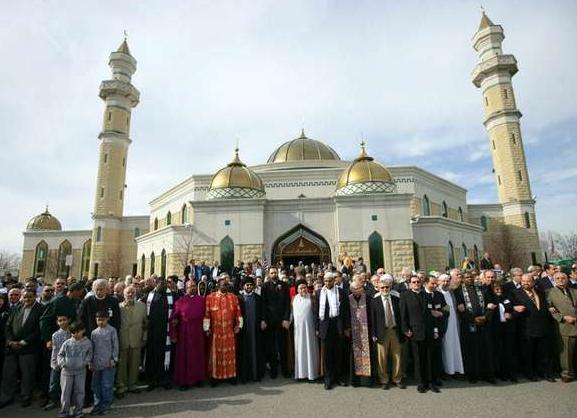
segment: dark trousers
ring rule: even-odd
[[[549,342],[549,336],[545,336],[541,337],[524,337],[522,346],[525,368],[525,372],[528,378],[531,378],[539,376],[543,377],[547,377],[551,375],[551,350]]]
[[[326,337],[321,340],[323,359],[324,379],[325,383],[331,385],[337,383],[342,377],[342,360],[343,338],[338,331],[337,318],[328,320],[328,327]]]
[[[11,353],[6,355],[2,373],[2,381],[0,398],[0,402],[13,400],[18,388],[18,377],[20,371],[20,395],[23,400],[28,400],[31,398],[33,389],[35,384],[35,375],[37,359],[37,354],[15,354]]]
[[[469,380],[490,379],[494,379],[494,369],[493,360],[491,355],[492,351],[492,342],[490,341],[489,332],[486,326],[479,326],[475,327],[473,332],[467,324],[467,329],[462,332],[462,346],[465,374]]]
[[[434,384],[440,380],[443,369],[442,354],[442,338],[440,337],[430,342],[430,347],[428,351],[429,362],[431,371],[431,380]]]
[[[47,349],[45,345],[42,346],[40,357],[40,363],[38,368],[39,388],[44,395],[47,395],[49,391],[50,378],[52,369],[51,370],[50,363],[52,351],[51,349]]]
[[[410,340],[410,345],[414,363],[414,376],[420,386],[428,386],[431,381],[432,374],[431,371],[431,349],[430,342],[425,340],[421,341]]]
[[[517,336],[514,328],[507,325],[498,325],[495,339],[493,343],[493,357],[495,360],[495,371],[498,376],[503,379],[507,379],[516,377],[518,367],[517,354]]]
[[[287,368],[287,334],[282,328],[280,324],[270,324],[265,331],[266,351],[266,360],[269,364],[271,373],[271,376],[276,376],[278,373],[279,360],[280,361],[282,373],[285,377],[289,377],[290,374]]]

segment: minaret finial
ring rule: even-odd
[[[49,206],[48,202],[46,202],[45,209],[45,213],[49,213]]]
[[[242,163],[239,157],[239,141],[238,136],[236,140],[236,145],[234,151],[234,157],[232,162],[231,163],[231,164],[236,165],[242,164]]]
[[[361,146],[361,150],[360,154],[358,158],[364,158],[368,157],[368,155],[366,151],[366,143],[364,139],[361,139],[360,146]]]
[[[305,127],[301,128],[301,133],[300,138],[302,139],[307,138],[305,132],[304,128]]]
[[[124,42],[126,42],[128,37],[128,34],[126,30],[123,31],[124,37]]]

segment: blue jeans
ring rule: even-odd
[[[61,393],[60,382],[61,369],[51,369],[49,384],[48,398],[52,402],[59,405]]]
[[[106,410],[110,409],[113,398],[113,393],[115,373],[116,369],[114,367],[111,367],[100,370],[93,370],[92,379],[92,389],[94,396],[94,408],[98,410]]]

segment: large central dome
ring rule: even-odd
[[[329,146],[317,140],[306,137],[303,129],[300,137],[286,142],[276,149],[271,155],[268,160],[268,163],[278,163],[295,161],[314,160],[340,160],[340,158],[336,152]]]

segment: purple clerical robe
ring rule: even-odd
[[[170,323],[170,335],[171,339],[176,340],[175,349],[175,363],[173,379],[176,385],[191,385],[205,380],[207,367],[206,365],[205,344],[203,325],[203,320],[205,312],[205,299],[197,295],[192,296],[184,295],[177,300],[175,304]]]

